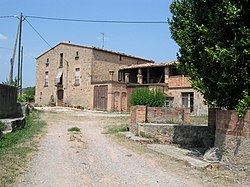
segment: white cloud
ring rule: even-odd
[[[6,40],[7,38],[7,37],[0,33],[0,40]]]

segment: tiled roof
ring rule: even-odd
[[[128,65],[124,65],[120,66],[119,70],[120,68],[120,70],[129,69],[146,68],[149,67],[163,67],[172,65],[180,63],[177,61],[170,61],[170,62],[154,63],[137,64]]]

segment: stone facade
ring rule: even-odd
[[[44,53],[37,58],[36,71],[36,88],[35,101],[37,105],[47,105],[70,106],[74,106],[89,109],[93,109],[94,92],[93,87],[94,84],[106,84],[109,80],[109,95],[116,94],[115,100],[110,96],[107,97],[108,101],[108,107],[104,110],[111,110],[118,107],[120,111],[124,110],[127,106],[121,106],[125,104],[119,104],[119,106],[110,106],[114,103],[117,103],[116,99],[121,100],[117,95],[118,93],[117,88],[121,88],[119,95],[121,94],[121,97],[125,97],[126,93],[121,85],[117,86],[114,82],[118,82],[118,70],[120,65],[124,65],[153,62],[148,60],[123,54],[100,49],[99,48],[89,47],[68,43],[62,42]],[[120,103],[127,102],[127,97],[124,101]],[[114,91],[110,90],[114,88]]]

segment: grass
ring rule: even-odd
[[[17,179],[25,170],[26,165],[31,155],[31,153],[37,150],[38,141],[40,136],[44,131],[45,123],[39,121],[39,111],[33,111],[30,116],[26,118],[26,123],[24,128],[8,134],[4,135],[0,142],[0,186],[8,186],[13,185]]]
[[[4,131],[6,127],[0,120],[0,131]]]
[[[73,128],[69,128],[68,131],[71,132],[80,132],[80,128],[76,127],[71,127]]]
[[[107,134],[117,134],[119,132],[126,132],[128,127],[128,125],[126,124],[123,124],[119,125],[110,125],[105,127],[105,131],[102,133]]]

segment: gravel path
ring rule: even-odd
[[[99,113],[85,112],[73,111],[65,112],[61,111],[58,113],[44,113],[44,118],[48,124],[48,130],[40,145],[38,153],[34,157],[30,164],[28,171],[23,177],[17,187],[29,186],[48,187],[66,187],[98,186],[103,187],[108,186],[131,187],[150,186],[154,187],[161,186],[181,187],[188,186],[200,186],[188,181],[184,181],[182,177],[167,172],[156,165],[154,161],[121,146],[113,142],[102,133],[105,121],[103,116],[98,118]],[[70,133],[66,130],[75,126],[80,127],[81,133]]]

